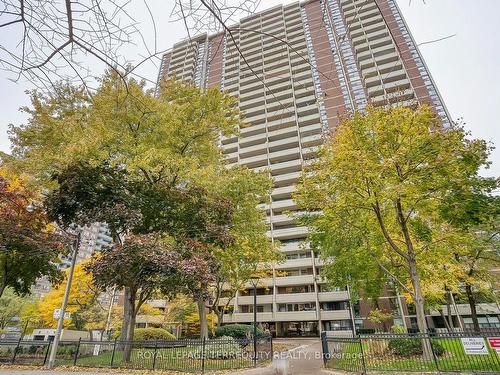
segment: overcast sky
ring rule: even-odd
[[[500,0],[425,0],[398,0],[399,5],[417,43],[422,43],[453,35],[455,36],[439,42],[420,45],[420,49],[448,109],[454,119],[463,118],[473,137],[484,139],[500,146],[500,128],[495,111],[500,109],[500,33],[498,29],[500,22]],[[29,103],[25,91],[31,87],[29,82],[12,82],[8,78],[13,77],[0,70],[0,150],[8,152],[10,147],[7,132],[9,123],[19,124],[26,120],[18,108]],[[165,49],[186,35],[183,24],[178,22],[170,22],[171,3],[164,0],[148,0],[156,21],[158,36],[158,50]],[[134,11],[139,21],[144,21],[143,32],[147,40],[152,43],[153,37],[151,22],[146,22],[147,14],[142,1],[138,0]],[[500,176],[500,148],[492,153],[493,166],[482,173],[485,175]],[[143,67],[142,74],[153,80],[157,77],[157,66],[150,64]],[[121,51],[132,59],[138,55],[137,47],[129,46]],[[262,0],[261,10],[284,2],[275,0]],[[5,38],[9,38],[9,33],[1,33],[0,38],[0,45],[6,44]],[[96,63],[96,75],[100,74],[101,67]]]

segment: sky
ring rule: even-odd
[[[498,117],[495,111],[500,108],[500,33],[497,28],[500,23],[500,1],[488,0],[397,0],[417,44],[421,44],[420,50],[441,95],[453,119],[462,119],[474,138],[481,138],[500,147],[500,127]],[[26,120],[26,116],[18,110],[22,106],[29,105],[29,101],[25,91],[32,88],[30,82],[23,81],[11,82],[12,75],[0,70],[0,150],[8,152],[10,146],[7,133],[9,123],[21,124]],[[174,22],[170,16],[173,1],[157,0],[147,0],[155,19],[158,50],[167,49],[182,38],[187,36],[183,22]],[[138,0],[132,3],[132,12],[142,24],[141,29],[148,45],[154,44],[154,34],[147,10],[142,1]],[[492,164],[490,168],[481,172],[486,176],[500,176],[500,148],[496,148],[491,155]],[[140,74],[154,81],[158,73],[158,66],[152,62],[143,65]],[[141,47],[130,45],[123,48],[120,52],[131,59],[140,59]],[[292,1],[262,0],[260,6],[261,10],[283,3],[288,3]],[[0,36],[0,46],[10,42],[11,34],[3,32]],[[103,71],[104,67],[97,63],[93,64],[96,76]],[[442,38],[447,38],[440,41],[427,43]]]

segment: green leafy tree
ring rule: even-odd
[[[473,175],[470,181],[457,185],[450,186],[451,192],[441,206],[441,213],[445,219],[468,234],[468,238],[463,244],[464,250],[459,253],[455,254],[457,260],[462,266],[464,270],[462,281],[463,287],[456,292],[465,294],[471,310],[471,316],[474,330],[480,332],[480,327],[477,312],[476,302],[478,297],[488,300],[496,301],[495,291],[498,287],[498,279],[493,270],[500,266],[499,244],[500,224],[500,197],[493,194],[499,185],[499,180],[495,178],[486,178]]]
[[[228,246],[215,248],[213,252],[217,265],[214,275],[214,282],[211,289],[213,296],[209,305],[209,309],[216,313],[219,327],[223,322],[223,316],[237,291],[243,289],[248,281],[257,274],[264,275],[267,270],[271,268],[271,264],[281,260],[281,254],[266,234],[267,228],[265,220],[265,212],[257,207],[259,203],[268,201],[272,185],[267,175],[255,173],[245,168],[232,168],[221,175],[219,179],[213,181],[210,189],[215,191],[221,196],[229,200],[234,208],[229,232],[233,240]],[[221,295],[230,296],[225,298],[225,303],[221,303]]]
[[[489,150],[484,141],[467,139],[463,129],[454,125],[446,129],[440,129],[440,120],[429,107],[423,106],[414,110],[407,108],[380,109],[368,108],[366,114],[358,113],[340,125],[321,151],[319,159],[305,173],[295,196],[300,207],[314,213],[303,218],[312,230],[312,242],[327,260],[326,276],[336,283],[352,284],[359,289],[377,291],[388,278],[401,288],[415,306],[418,326],[421,332],[428,332],[425,317],[425,297],[443,293],[443,284],[455,288],[463,272],[454,255],[461,252],[464,233],[454,227],[439,214],[440,203],[448,196],[450,186],[471,182],[471,176],[476,176],[479,167],[486,164]],[[431,357],[430,345],[427,341],[424,345],[424,355]]]
[[[6,288],[0,300],[0,330],[4,329],[10,325],[19,325],[14,320],[15,317],[19,322],[21,319],[21,313],[25,307],[31,303],[31,300],[25,297],[21,297],[17,295],[11,288]]]

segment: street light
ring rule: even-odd
[[[252,276],[251,278],[250,276],[250,283],[252,284],[253,288],[253,326],[254,324],[253,330],[253,334],[254,354],[254,365],[256,364],[257,358],[257,293],[256,295],[258,280],[260,279],[256,276]]]
[[[81,232],[82,231],[78,230],[77,238],[73,246],[73,252],[72,257],[71,264],[68,276],[68,280],[66,286],[60,311],[60,314],[56,331],[47,367],[51,370],[54,366],[56,358],[58,346],[64,321],[64,317],[71,288],[72,279],[73,277],[76,260],[81,239]]]

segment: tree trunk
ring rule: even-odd
[[[450,293],[452,292],[448,292],[447,295],[447,314],[448,324],[451,330],[453,331],[454,326],[452,317],[451,308],[451,302]]]
[[[448,321],[442,310],[442,308],[439,308],[439,311],[442,318],[444,322],[446,328],[449,333],[453,332],[452,331]]]
[[[224,315],[224,307],[222,306],[218,306],[213,310],[215,310],[217,317],[217,327],[221,327],[223,323]]]
[[[476,302],[475,297],[472,290],[472,285],[468,283],[466,283],[466,292],[471,311],[471,316],[473,324],[474,331],[476,332],[480,332],[480,328],[477,313]]]
[[[197,302],[199,315],[200,329],[200,338],[203,339],[203,338],[207,339],[208,337],[208,328],[206,310],[205,304],[205,300],[201,294]]]
[[[411,280],[414,291],[414,295],[413,300],[415,304],[416,311],[417,323],[419,330],[422,335],[426,335],[428,331],[427,323],[425,315],[425,308],[424,299],[422,294],[420,280],[417,271],[416,262],[413,253],[410,253],[409,267],[410,271]],[[433,358],[433,354],[431,344],[429,339],[427,336],[423,336],[422,341],[423,354],[423,358],[427,360],[431,360]]]
[[[0,297],[2,296],[4,291],[6,287],[7,273],[7,264],[6,253],[1,254],[0,252]],[[2,252],[6,252],[6,249],[3,249]]]
[[[122,330],[122,340],[125,341],[124,345],[124,349],[123,358],[124,362],[129,363],[131,355],[132,345],[131,341],[133,340],[135,325],[136,312],[135,303],[137,291],[129,288],[125,288],[124,309],[124,320]],[[125,327],[125,322],[127,324]]]
[[[415,304],[417,321],[417,324],[421,334],[424,335],[428,334],[428,329],[425,314],[425,303],[420,282],[420,280],[417,269],[416,255],[406,221],[400,198],[396,199],[396,211],[399,224],[403,233],[407,250],[407,258],[412,286],[414,291],[413,300]],[[423,358],[430,361],[433,357],[432,347],[428,336],[422,336]]]

